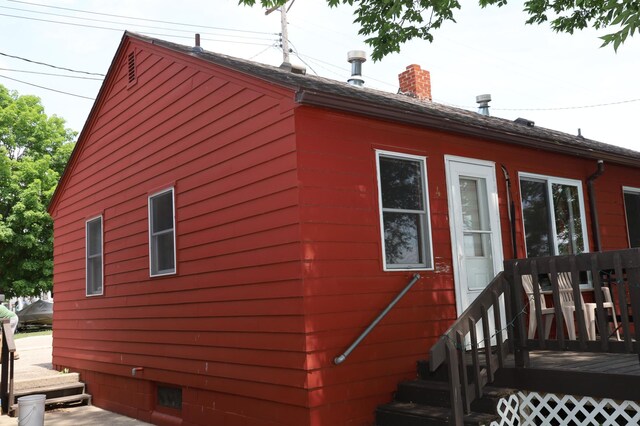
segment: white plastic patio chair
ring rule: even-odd
[[[523,287],[528,299],[530,312],[529,317],[528,336],[529,340],[534,338],[537,327],[537,321],[535,299],[535,294],[533,290],[533,283],[531,275],[522,275],[522,281]],[[545,339],[549,338],[553,318],[554,316],[554,309],[546,306],[545,298],[538,284],[541,313],[544,325]]]
[[[564,272],[558,273],[558,281],[563,314],[567,328],[569,339],[573,340],[576,338],[574,321],[575,303],[572,286],[571,274]],[[596,319],[597,303],[585,303],[582,297],[582,293],[580,293],[580,300],[585,318],[585,322],[587,329],[588,339],[592,340],[596,340]],[[602,287],[604,301],[603,308],[610,311],[613,318],[614,327],[618,340],[620,340],[616,317],[615,306],[611,298],[609,288]]]

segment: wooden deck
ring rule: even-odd
[[[516,389],[586,396],[624,400],[640,401],[640,363],[637,354],[623,354],[536,350],[529,353],[530,365],[526,368],[516,368],[512,354],[505,362],[505,367],[499,370],[496,375],[496,381],[492,386],[502,386]]]

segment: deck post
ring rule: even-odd
[[[511,287],[511,300],[513,308],[512,312],[513,318],[509,319],[512,321],[514,337],[514,351],[515,365],[518,367],[529,367],[529,352],[527,348],[524,321],[524,310],[522,302],[523,289],[522,286],[522,278],[518,271],[518,263],[516,261],[512,263],[511,268],[506,268],[506,273],[507,285]]]

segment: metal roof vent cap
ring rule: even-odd
[[[533,127],[535,126],[535,122],[531,120],[524,118],[520,117],[514,120],[515,123],[529,127]]]
[[[197,33],[195,35],[195,45],[192,49],[193,52],[200,53],[204,51],[200,44],[200,35],[201,34]]]
[[[489,110],[489,103],[492,99],[490,94],[482,94],[484,95],[480,95],[476,96],[476,101],[479,105],[478,109],[478,113],[482,115],[488,116],[490,115]]]
[[[366,52],[359,50],[353,50],[348,52],[348,61],[352,66],[351,74],[352,74],[350,79],[348,79],[348,84],[361,87],[364,85],[364,81],[362,78],[362,65],[366,60]]]

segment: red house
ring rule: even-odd
[[[55,295],[53,365],[80,372],[96,405],[146,421],[169,425],[372,425],[376,406],[389,401],[399,382],[415,376],[415,361],[426,358],[430,347],[500,270],[504,259],[619,249],[640,245],[640,153],[539,127],[526,120],[511,121],[431,103],[429,74],[414,65],[400,75],[402,94],[393,94],[250,62],[126,32],[49,208],[55,224]],[[333,362],[418,272],[419,281],[341,364]]]

